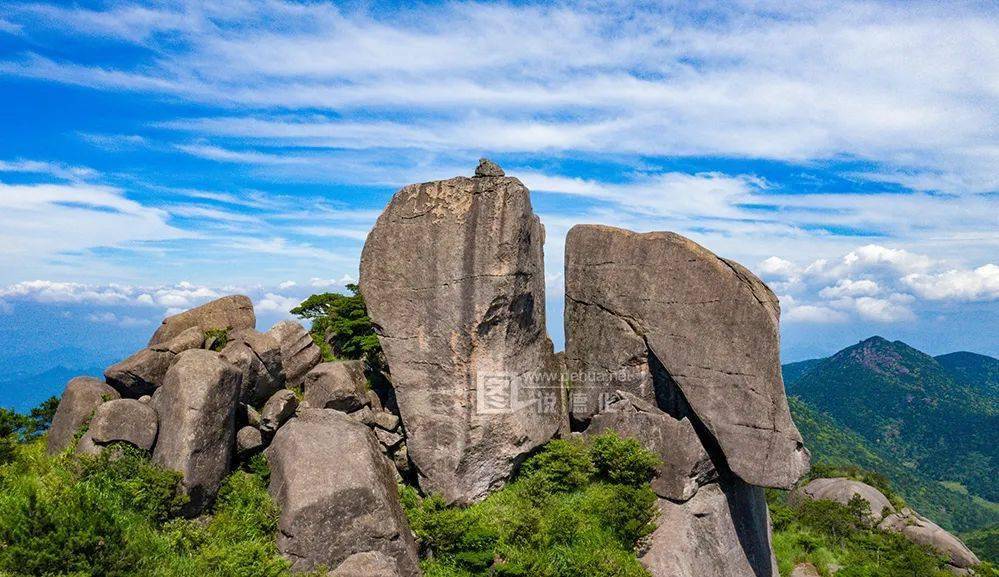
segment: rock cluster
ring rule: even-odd
[[[407,186],[397,192],[369,235],[362,254],[360,285],[389,367],[386,374],[355,360],[325,362],[305,327],[287,320],[258,333],[252,303],[244,296],[226,297],[164,320],[146,348],[106,370],[105,381],[81,377],[68,382],[49,435],[50,452],[72,448],[93,455],[118,442],[150,452],[154,461],[181,474],[190,516],[202,514],[233,467],[263,452],[271,466],[270,492],[280,508],[278,546],[296,571],[331,570],[330,576],[416,577],[419,551],[400,505],[396,482],[402,478],[455,504],[475,503],[503,485],[529,453],[553,438],[572,434],[587,437],[611,430],[636,439],[663,459],[652,485],[661,512],[655,532],[643,542],[639,559],[654,577],[778,577],[763,487],[792,488],[808,468],[809,456],[790,416],[780,372],[777,299],[767,286],[739,264],[719,257],[681,235],[663,232],[641,234],[603,226],[574,226],[566,241],[566,352],[555,355],[545,327],[544,229],[532,209],[528,189],[484,158],[473,176]],[[858,495],[871,505],[872,522],[947,554],[956,573],[978,562],[958,540],[910,510],[896,511],[880,492],[847,479],[819,479],[795,492],[796,498],[846,501]],[[216,352],[221,341],[206,336],[228,330],[228,341]],[[800,566],[795,575],[814,574],[814,567]]]
[[[957,575],[970,575],[974,566],[979,565],[980,561],[974,553],[955,536],[909,508],[896,511],[886,496],[877,489],[864,483],[846,478],[817,478],[792,493],[792,497],[796,499],[831,500],[845,505],[858,496],[869,506],[870,512],[869,521],[883,530],[899,533],[914,543],[932,548],[948,560],[948,570]]]
[[[69,381],[57,410],[47,442],[52,454],[73,447],[79,454],[96,455],[118,442],[149,452],[154,463],[182,474],[181,486],[189,498],[182,512],[191,518],[202,514],[213,501],[225,477],[237,466],[265,450],[272,468],[270,491],[281,509],[279,547],[297,570],[310,571],[320,566],[335,568],[334,575],[383,575],[387,577],[411,577],[419,574],[416,548],[396,493],[396,478],[410,470],[400,417],[384,409],[380,397],[369,389],[362,361],[321,362],[321,353],[308,332],[298,323],[283,321],[265,333],[256,331],[252,303],[244,296],[223,298],[166,319],[146,348],[106,370],[105,382],[84,376]],[[227,331],[228,339],[219,352],[205,348],[222,342],[205,336],[211,331]]]

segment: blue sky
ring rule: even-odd
[[[782,298],[785,360],[826,354],[872,334],[901,339],[934,353],[963,349],[999,355],[999,15],[993,3],[754,2],[694,3],[407,3],[165,2],[0,3],[0,318],[5,360],[62,346],[117,351],[141,344],[163,315],[236,290],[254,296],[263,325],[274,321],[311,291],[336,290],[355,276],[364,235],[395,189],[407,183],[470,174],[480,156],[489,156],[527,184],[545,225],[550,332],[561,343],[562,242],[575,222],[600,222],[639,230],[676,230],[758,272]]]

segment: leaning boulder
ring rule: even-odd
[[[881,529],[900,533],[909,540],[917,544],[931,548],[947,558],[949,569],[958,574],[967,574],[967,570],[980,564],[979,558],[960,540],[928,519],[909,509],[904,510],[887,516],[879,526]]]
[[[306,374],[322,361],[322,353],[309,332],[299,322],[284,320],[275,325],[266,332],[280,343],[281,359],[285,379],[285,383],[288,388],[302,388]]]
[[[68,382],[62,395],[47,436],[47,447],[49,454],[55,454],[69,447],[73,442],[75,436],[80,429],[89,422],[96,409],[102,404],[107,401],[119,398],[119,394],[115,389],[98,379],[89,377],[76,377]]]
[[[104,403],[97,408],[86,433],[80,444],[82,452],[99,452],[100,448],[118,442],[127,443],[141,450],[148,451],[152,449],[156,440],[158,429],[158,418],[155,410],[147,404],[134,399],[116,399]]]
[[[449,502],[472,503],[502,485],[529,452],[553,437],[564,420],[559,378],[555,376],[553,350],[545,328],[545,291],[543,257],[544,229],[531,207],[529,192],[517,178],[504,177],[499,167],[484,161],[473,179],[464,177],[407,186],[396,193],[367,238],[361,257],[360,287],[389,365],[410,454],[423,490],[440,494]]]
[[[126,359],[106,369],[104,374],[106,381],[124,396],[132,398],[138,398],[150,394],[159,386],[176,355],[184,351],[201,347],[204,341],[204,335],[198,327],[191,327],[169,340],[151,346],[139,351]]]
[[[608,431],[614,431],[622,436],[636,439],[648,450],[660,458],[660,466],[650,486],[658,496],[679,502],[685,501],[694,496],[700,486],[717,479],[718,473],[689,419],[685,418],[679,419],[624,391],[618,391],[603,412],[594,416],[584,435],[590,437]]]
[[[248,297],[240,295],[233,295],[218,299],[181,313],[166,318],[150,339],[150,346],[169,340],[192,327],[197,327],[203,332],[215,329],[224,329],[235,331],[254,328],[256,323],[252,302]]]
[[[334,409],[348,413],[356,411],[370,402],[367,395],[367,380],[365,375],[364,362],[359,360],[320,363],[306,374],[304,388],[304,402],[309,408],[320,409]]]
[[[279,342],[269,334],[249,329],[234,334],[221,352],[221,356],[242,372],[241,400],[248,405],[258,405],[266,401],[272,395],[283,388],[285,384],[282,363],[281,348]]]
[[[377,552],[392,560],[395,569],[401,577],[419,576],[417,548],[399,501],[393,467],[380,451],[378,442],[367,427],[334,410],[311,409],[300,411],[298,416],[279,429],[266,453],[271,468],[270,493],[280,508],[278,548],[292,562],[292,570],[298,572],[311,571],[320,566],[336,567],[358,553]]]
[[[152,460],[163,467],[180,472],[183,476],[182,485],[190,500],[184,512],[188,515],[196,515],[213,500],[230,466],[235,442],[235,428],[241,376],[239,371],[215,352],[200,349],[186,351],[178,356],[153,398],[153,405],[159,416],[160,429]]]
[[[687,238],[666,231],[641,234],[605,226],[582,225],[571,228],[566,241],[566,358],[568,373],[581,378],[572,388],[597,394],[620,388],[659,405],[665,412],[674,413],[677,402],[691,408],[690,419],[705,430],[707,444],[717,444],[728,468],[744,481],[757,486],[789,488],[807,471],[809,457],[790,415],[780,371],[777,298],[764,283],[737,263],[720,258]]]
[[[763,489],[747,485],[736,479],[705,485],[687,502],[680,504],[660,499],[660,516],[657,521],[658,527],[648,539],[648,547],[638,559],[654,577],[780,577],[772,549],[769,517]]]
[[[855,497],[861,498],[870,507],[869,520],[876,525],[886,516],[896,511],[887,497],[877,489],[867,484],[847,478],[839,478],[819,478],[813,480],[803,487],[795,490],[792,494],[793,499],[807,498],[813,500],[831,500],[846,505]]]

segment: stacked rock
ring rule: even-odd
[[[339,567],[335,574],[350,575],[362,570],[391,577],[418,576],[417,552],[396,492],[397,466],[405,475],[410,470],[400,421],[368,387],[363,361],[321,363],[322,354],[307,330],[298,323],[284,320],[264,333],[255,330],[256,321],[251,301],[245,296],[228,296],[165,319],[146,348],[105,370],[105,381],[81,376],[67,383],[48,437],[48,451],[56,453],[73,447],[76,436],[83,431],[74,449],[83,455],[97,455],[117,442],[149,452],[154,463],[182,474],[181,486],[189,499],[181,512],[192,518],[207,511],[225,478],[233,469],[265,450],[273,470],[269,489],[281,509],[279,547],[297,570],[310,571],[320,566]]]

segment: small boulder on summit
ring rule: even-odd
[[[221,352],[221,356],[242,372],[241,401],[251,405],[257,405],[267,400],[273,394],[285,387],[280,343],[269,334],[249,329],[234,333]]]
[[[235,442],[235,425],[241,378],[241,372],[215,352],[199,349],[182,352],[168,371],[161,386],[153,397],[153,405],[159,415],[160,429],[152,460],[161,466],[183,474],[182,485],[190,500],[183,513],[190,516],[197,515],[213,500],[231,464]]]
[[[318,409],[334,409],[348,413],[356,411],[367,405],[369,401],[366,393],[367,385],[364,362],[359,360],[325,362],[317,365],[305,376],[304,401],[309,408]]]
[[[150,346],[169,340],[192,327],[197,327],[203,332],[214,329],[227,329],[234,332],[246,329],[253,329],[256,324],[256,320],[251,300],[247,297],[242,295],[231,295],[210,302],[192,309],[166,318],[150,339]]]
[[[419,573],[417,547],[400,503],[393,467],[383,454],[371,430],[336,410],[307,408],[279,429],[266,453],[271,469],[269,492],[280,508],[278,548],[291,561],[293,572],[311,571],[320,566],[337,567],[358,553],[377,552],[391,560],[400,577],[416,577]],[[343,570],[348,570],[362,560],[356,559]]]
[[[72,444],[77,433],[91,418],[97,408],[106,401],[120,398],[119,393],[113,388],[99,379],[88,377],[75,377],[68,382],[62,395],[47,436],[47,447],[49,454],[55,454],[67,448]]]
[[[147,404],[134,399],[115,399],[101,404],[96,410],[86,433],[80,443],[81,452],[97,453],[102,447],[118,442],[123,442],[145,451],[151,450],[156,440],[158,429],[158,418],[155,410]]]
[[[504,177],[505,173],[501,167],[495,163],[485,158],[481,158],[473,176],[480,178],[493,177]]]
[[[156,344],[141,350],[122,361],[107,368],[104,373],[106,381],[124,396],[131,398],[136,398],[151,394],[161,383],[175,356],[184,351],[201,347],[204,341],[204,335],[198,327],[191,327],[167,341]]]
[[[266,332],[280,343],[281,361],[285,378],[285,385],[289,388],[302,388],[306,374],[322,361],[322,355],[321,351],[312,338],[311,334],[299,323],[291,320],[285,320],[277,323]]]

